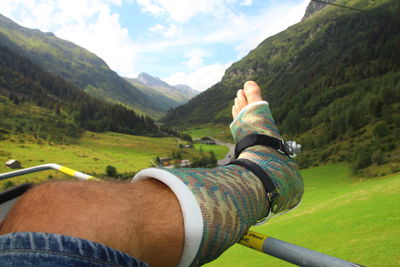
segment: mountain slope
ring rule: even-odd
[[[303,21],[278,34],[267,39],[240,61],[232,65],[226,72],[221,82],[194,98],[187,104],[169,112],[163,121],[172,125],[192,124],[214,122],[228,123],[230,119],[230,109],[237,89],[242,87],[244,80],[255,80],[264,89],[263,97],[269,101],[276,120],[285,135],[296,136],[304,144],[308,162],[303,165],[328,160],[336,161],[355,157],[352,152],[362,150],[371,155],[376,151],[382,151],[381,155],[377,154],[375,160],[379,166],[381,160],[388,163],[399,147],[399,142],[395,135],[399,136],[400,120],[399,108],[400,104],[400,14],[400,3],[395,0],[342,0],[337,3],[365,9],[368,12],[360,12],[329,6],[315,13]],[[371,164],[371,156],[365,163],[361,163],[358,167]]]
[[[179,93],[179,98],[180,98],[184,101],[186,101],[191,98],[198,94],[198,91],[192,89],[190,86],[182,84],[178,85],[170,85],[166,82],[163,81],[159,78],[154,77],[146,73],[140,73],[138,76],[137,81],[143,84],[153,88],[162,92],[162,91],[175,94]]]
[[[180,85],[172,86],[158,78],[153,77],[146,73],[140,73],[136,79],[132,78],[125,78],[128,82],[132,84],[136,88],[137,88],[144,94],[153,100],[153,101],[159,108],[162,112],[159,116],[166,114],[164,113],[170,109],[186,103],[193,97],[199,93],[186,85]]]
[[[145,95],[122,78],[109,68],[104,61],[92,53],[70,42],[57,38],[53,33],[44,33],[38,30],[34,30],[22,27],[0,14],[0,44],[4,45],[18,53],[30,58],[35,64],[52,73],[61,77],[95,97],[111,102],[120,103],[129,107],[142,114],[146,113],[150,115],[161,113],[157,104],[152,103],[152,99]]]
[[[142,135],[164,135],[150,118],[137,115],[134,111],[118,104],[106,103],[90,96],[75,86],[70,84],[59,77],[54,76],[32,63],[29,59],[19,55],[7,47],[0,45],[0,139],[9,137],[13,135],[26,135],[59,142],[78,137],[83,129],[94,131],[111,131]]]

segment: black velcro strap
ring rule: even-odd
[[[237,143],[235,147],[235,158],[239,158],[238,157],[242,151],[248,147],[256,145],[260,145],[267,146],[273,148],[282,153],[286,153],[286,151],[285,144],[283,140],[278,138],[266,135],[258,134],[251,134],[246,136]]]
[[[257,164],[249,160],[242,158],[234,160],[227,165],[231,165],[230,164],[238,165],[247,169],[250,171],[259,178],[264,186],[267,193],[268,194],[272,194],[268,197],[274,198],[273,197],[276,193],[276,188],[269,175]]]
[[[0,193],[0,204],[1,204],[15,198],[20,196],[25,193],[28,189],[29,189],[34,185],[31,183],[24,183],[26,184],[19,185],[9,189]]]

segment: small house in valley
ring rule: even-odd
[[[18,162],[20,161],[14,159],[11,159],[9,160],[4,164],[8,167],[12,169],[17,169],[23,167],[21,166],[21,162]]]
[[[164,157],[166,158],[160,158],[160,165],[163,166],[169,166],[171,164],[172,158],[168,157]]]
[[[211,145],[215,145],[216,143],[216,142],[213,138],[209,137],[205,137],[201,138],[201,143],[204,144]]]

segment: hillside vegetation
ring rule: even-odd
[[[237,90],[247,80],[254,80],[264,89],[263,97],[268,100],[275,118],[285,138],[295,139],[303,145],[304,154],[299,159],[300,166],[306,167],[324,162],[348,161],[352,163],[354,173],[370,176],[399,171],[400,131],[400,56],[400,2],[396,0],[339,0],[335,3],[363,9],[368,12],[361,12],[329,6],[315,13],[297,24],[278,34],[267,39],[240,61],[233,64],[226,72],[221,82],[194,98],[187,104],[170,111],[162,121],[170,125],[178,126],[211,123],[229,123],[231,106]]]

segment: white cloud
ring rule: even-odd
[[[166,37],[170,38],[179,36],[181,33],[182,32],[180,28],[174,24],[169,24],[167,28],[166,26],[160,24],[156,24],[150,28],[150,31],[155,33],[159,33]]]
[[[176,39],[170,38],[167,40],[162,40],[152,41],[141,43],[137,43],[137,52],[141,54],[148,53],[157,52],[157,53],[165,51],[170,48],[177,48],[190,44],[190,40],[185,38],[181,39]]]
[[[310,0],[303,0],[301,3],[295,6],[286,5],[282,4],[273,8],[269,8],[258,13],[257,15],[249,17],[242,14],[231,14],[227,15],[225,24],[220,27],[215,31],[210,33],[203,38],[206,43],[235,43],[235,48],[238,52],[238,58],[242,57],[268,37],[280,32],[284,30],[288,27],[300,21]]]
[[[191,69],[195,69],[198,68],[203,65],[203,58],[208,57],[212,56],[211,55],[210,51],[205,49],[196,48],[190,50],[185,53],[185,57],[188,59],[187,61],[183,63],[185,65]]]
[[[110,14],[109,10],[105,9],[99,12],[98,17],[96,21],[83,27],[79,25],[66,26],[56,31],[56,34],[62,37],[80,45],[99,56],[107,62],[111,69],[115,70],[122,75],[132,76],[137,70],[134,69],[135,63],[135,58],[137,46],[129,36],[128,30],[120,25],[117,14]]]
[[[157,24],[153,26],[149,29],[152,32],[159,33],[164,31],[166,27],[165,26],[160,24]]]
[[[223,12],[230,9],[227,8],[229,4],[231,4],[237,0],[212,0],[214,1],[206,0],[141,0],[136,0],[142,7],[142,12],[147,12],[153,15],[158,17],[165,14],[169,18],[178,22],[184,23],[189,21],[192,18],[199,14],[204,14],[218,16]]]
[[[278,7],[277,10],[269,14],[269,19],[265,19],[261,17],[255,19],[253,23],[262,27],[257,28],[253,28],[252,38],[247,38],[239,44],[236,48],[240,53],[244,53],[253,49],[264,40],[268,37],[276,34],[286,29],[290,26],[300,21],[304,15],[306,7],[309,3],[309,0],[304,0],[300,4],[291,7],[287,6]]]
[[[170,37],[168,38],[175,37],[181,34],[181,29],[179,29],[175,24],[171,24],[161,33],[166,37]]]
[[[190,86],[194,89],[199,91],[203,91],[209,88],[213,85],[220,81],[226,70],[232,63],[232,62],[225,64],[213,64],[201,67],[195,70],[188,73],[181,72],[175,73],[162,79],[172,85],[177,84],[186,84]]]
[[[200,47],[205,45],[224,44],[235,48],[239,59],[253,49],[266,38],[283,30],[295,23],[300,21],[310,0],[304,0],[299,4],[295,6],[289,2],[283,1],[278,5],[269,6],[263,10],[258,10],[252,15],[246,15],[240,12],[233,12],[235,4],[242,5],[253,5],[253,0],[217,0],[213,1],[203,0],[195,0],[191,1],[183,0],[137,0],[140,1],[145,1],[149,4],[158,6],[163,11],[156,14],[165,14],[168,18],[178,21],[185,22],[195,16],[207,11],[207,15],[214,16],[212,24],[208,24],[209,30],[198,26],[190,31],[180,32],[179,38],[169,42],[159,41],[143,48],[149,52],[150,47],[163,49],[191,44],[196,44]],[[167,32],[167,27],[164,26],[158,30],[162,33]],[[170,34],[169,36],[177,37],[179,34]]]
[[[241,3],[239,4],[242,6],[250,6],[254,3],[253,2],[252,0],[245,0]]]
[[[122,0],[82,0],[78,1],[64,0],[53,1],[49,0],[0,0],[0,10],[5,10],[4,14],[24,26],[32,28],[38,28],[43,31],[52,31],[59,37],[73,42],[89,50],[105,60],[112,69],[123,75],[132,75],[138,71],[134,71],[136,45],[130,37],[127,29],[122,26],[119,20],[119,16],[111,11],[111,5],[120,5]]]
[[[210,51],[205,49],[197,48],[196,48],[188,50],[185,54],[185,56],[189,58],[192,57],[202,57],[200,58],[206,57],[210,57],[211,55]]]
[[[137,3],[141,5],[142,7],[141,11],[143,12],[147,12],[153,15],[157,16],[164,12],[163,8],[152,0],[137,0]]]
[[[185,65],[192,69],[199,67],[203,64],[203,61],[201,57],[197,56],[194,56],[190,57],[188,61],[184,62],[184,66]]]

